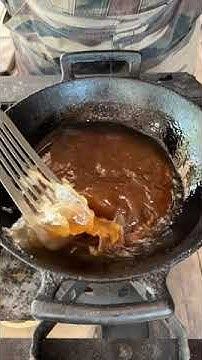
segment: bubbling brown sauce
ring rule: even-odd
[[[55,130],[47,136],[39,146],[39,151],[46,163],[60,179],[65,177],[74,185],[75,189],[87,198],[89,207],[93,209],[96,215],[111,220],[116,219],[124,225],[124,244],[117,250],[121,255],[121,250],[127,250],[138,249],[138,245],[142,247],[142,244],[155,239],[155,233],[157,228],[161,230],[169,222],[174,204],[174,188],[176,181],[176,175],[174,167],[164,150],[152,139],[140,133],[121,127],[115,127],[109,124],[101,125],[92,124],[73,127],[64,127]],[[82,248],[85,241],[92,244],[94,239],[84,236],[82,240]],[[75,239],[75,243],[79,248],[80,237]]]

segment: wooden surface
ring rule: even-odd
[[[186,328],[189,338],[202,338],[202,266],[201,268],[202,260],[202,249],[197,253],[196,253],[186,260],[179,264],[174,268],[171,271],[168,277],[167,283],[173,298],[175,304],[176,314]]]

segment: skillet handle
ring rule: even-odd
[[[106,284],[101,285],[103,288],[100,293],[100,287],[97,299],[102,301],[103,291],[109,293],[109,300],[110,306],[104,302],[99,306],[92,302],[92,294],[85,294],[85,290],[89,288],[89,283],[82,281],[66,281],[58,287],[59,291],[59,297],[53,289],[53,283],[47,282],[41,288],[37,297],[33,302],[31,308],[33,317],[40,320],[50,320],[54,322],[62,322],[78,324],[88,324],[117,325],[138,322],[150,321],[162,318],[166,318],[172,315],[174,311],[174,304],[171,296],[166,286],[166,278],[164,274],[160,280],[160,275],[154,276],[154,283],[159,282],[154,295],[151,284],[145,283],[141,281],[137,281],[127,282],[129,290],[129,294],[132,294],[132,300],[135,302],[127,302],[127,296],[124,298],[122,293],[119,303],[113,301],[113,295],[110,295],[110,286],[114,294],[114,284],[110,284],[108,290]],[[84,299],[85,305],[79,303],[80,295]],[[120,282],[117,288],[119,292],[124,287]],[[95,284],[90,284],[91,286],[96,295]]]
[[[121,306],[111,306],[110,308],[106,306],[98,308],[92,305],[90,306],[82,306],[75,304],[68,305],[64,304],[43,302],[39,300],[34,300],[32,304],[32,316],[36,319],[57,322],[76,324],[89,324],[112,325],[116,325],[127,324],[158,320],[167,318],[173,314],[173,305],[162,301],[151,303],[133,304]]]
[[[61,70],[62,74],[62,81],[67,81],[72,80],[79,77],[86,77],[98,75],[101,76],[103,75],[124,77],[129,78],[139,78],[140,69],[141,63],[141,57],[140,53],[132,51],[125,51],[109,50],[107,51],[95,51],[77,52],[69,54],[63,54],[60,59]]]

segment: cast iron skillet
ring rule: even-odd
[[[202,113],[199,108],[173,92],[164,88],[139,81],[131,78],[137,76],[137,60],[131,52],[106,52],[100,53],[77,54],[63,58],[63,75],[70,77],[69,81],[63,82],[35,93],[9,109],[8,114],[25,136],[32,144],[36,144],[47,133],[62,122],[113,122],[142,131],[160,141],[167,149],[177,169],[184,179],[186,195],[183,214],[174,228],[177,246],[172,251],[161,253],[137,262],[133,260],[110,260],[86,259],[82,261],[75,261],[74,257],[67,259],[60,258],[60,264],[53,253],[42,259],[29,257],[27,253],[21,252],[15,247],[10,239],[2,235],[2,244],[7,248],[24,260],[37,267],[41,267],[70,274],[74,277],[82,275],[100,279],[109,278],[125,278],[139,273],[146,272],[155,267],[175,263],[199,247],[202,239],[201,207],[202,155]],[[108,76],[94,76],[77,79],[73,78],[74,64],[81,62],[95,63],[102,55],[102,62],[116,58],[117,65],[124,60],[129,63],[129,69],[128,78],[124,78]],[[1,226],[12,224],[13,219],[10,215],[1,214]]]
[[[23,252],[14,245],[11,239],[1,231],[1,239],[2,245],[16,256],[37,269],[43,269],[54,273],[58,272],[72,279],[89,279],[93,281],[112,281],[133,278],[140,278],[145,274],[158,269],[167,269],[188,256],[202,245],[202,201],[201,197],[202,167],[202,112],[198,107],[170,90],[138,80],[140,58],[132,52],[92,52],[86,53],[67,55],[62,57],[63,82],[47,88],[32,95],[13,106],[8,110],[8,114],[29,141],[34,145],[38,142],[52,129],[64,122],[111,122],[124,125],[141,131],[151,136],[161,142],[168,152],[175,166],[183,179],[186,195],[182,214],[173,226],[173,233],[176,245],[172,248],[142,259],[112,259],[88,257],[78,258],[64,256],[61,252],[59,259],[57,253],[47,251],[39,256],[31,256],[27,252]],[[1,211],[1,226],[10,226],[19,215],[16,210],[12,216]],[[92,68],[95,64],[99,66],[99,72],[102,73],[102,63],[110,68],[110,75],[92,75]],[[90,76],[80,74],[78,79],[75,74],[78,70],[78,64],[85,64],[84,69],[91,70]],[[113,73],[119,65],[124,65],[124,72],[117,76]],[[2,188],[5,205],[14,205]]]

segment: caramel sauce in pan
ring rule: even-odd
[[[168,222],[173,206],[173,180],[175,173],[173,165],[163,149],[153,140],[146,136],[134,131],[130,131],[125,128],[106,125],[96,125],[91,124],[57,129],[48,135],[39,146],[39,151],[43,159],[59,178],[66,178],[74,185],[75,189],[86,197],[90,208],[92,208],[97,216],[111,220],[116,219],[124,225],[124,245],[125,249],[135,247],[136,243],[140,243],[148,237],[152,237],[152,233],[159,223]],[[80,239],[75,239],[77,246]],[[91,243],[93,239],[88,239]]]

